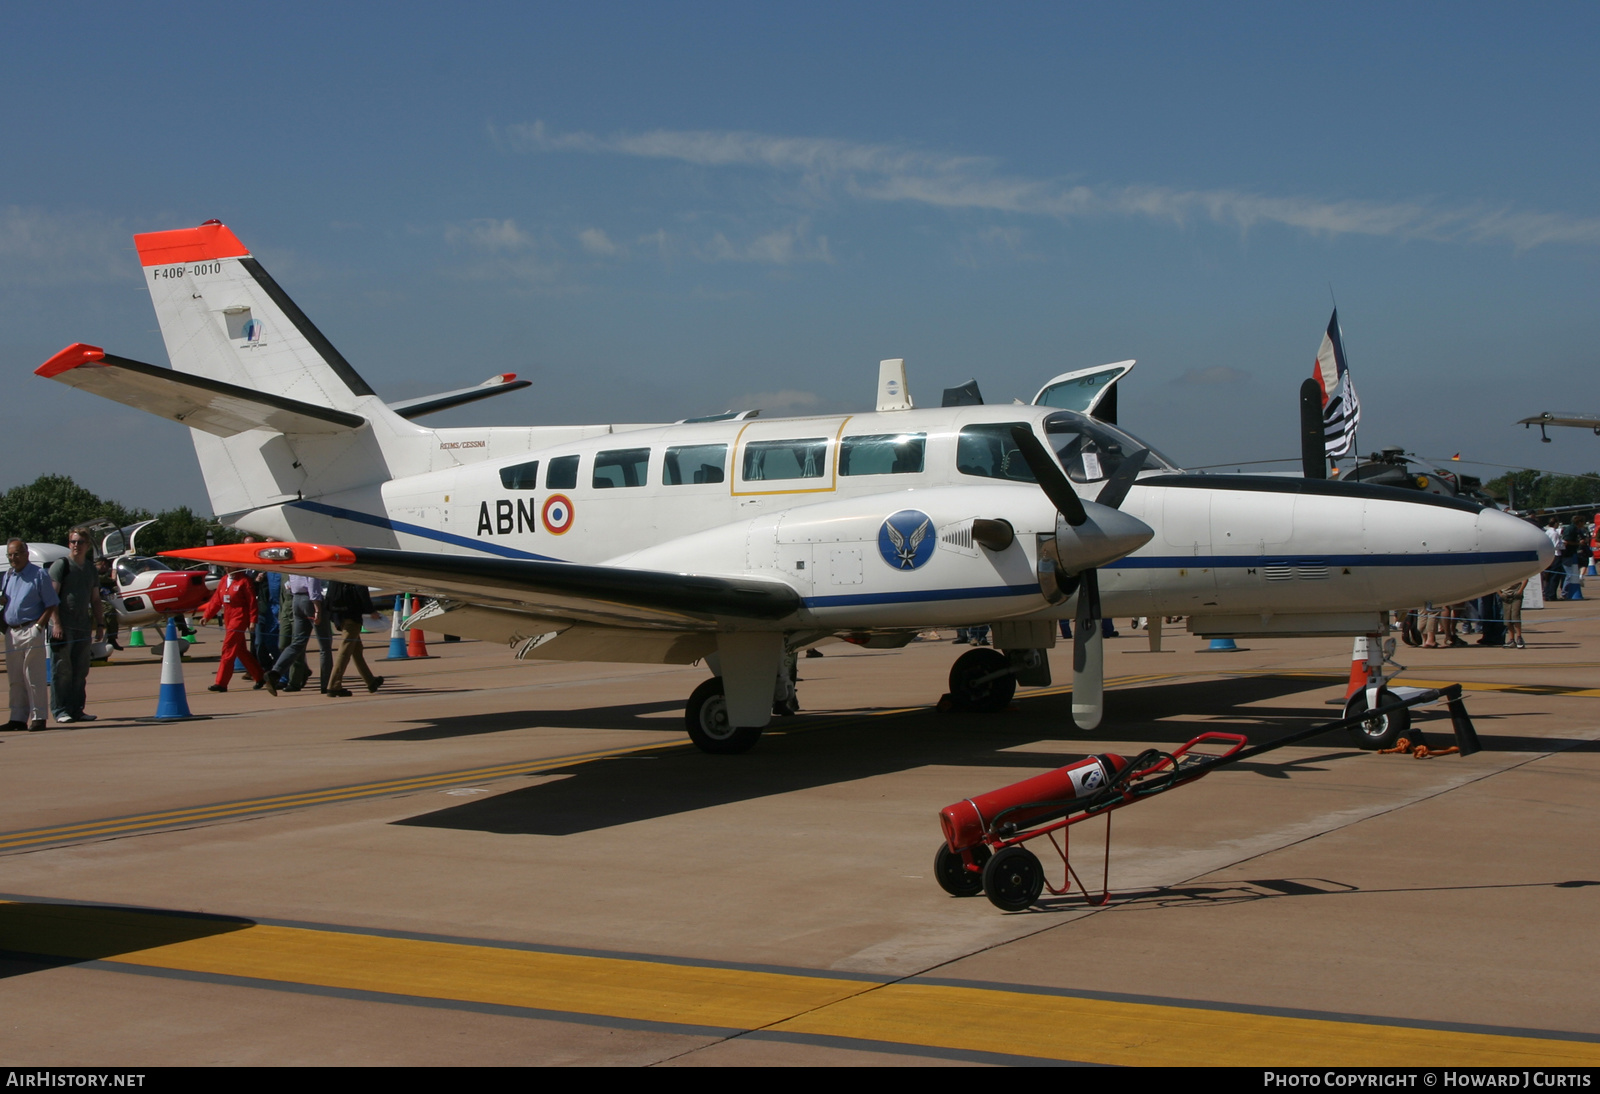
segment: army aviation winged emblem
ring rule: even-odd
[[[934,541],[931,518],[919,510],[901,510],[886,519],[880,530],[879,543],[880,554],[889,565],[901,570],[913,570],[924,564],[933,553]]]

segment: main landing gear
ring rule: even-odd
[[[1017,683],[1015,672],[1007,655],[993,648],[981,647],[969,650],[956,660],[949,673],[949,693],[952,707],[956,710],[983,713],[1003,711],[1012,701]]]
[[[718,676],[705,681],[694,691],[688,701],[685,714],[687,731],[692,742],[703,751],[712,754],[736,754],[746,752],[756,744],[762,733],[761,727],[734,727],[730,722],[722,677]]]

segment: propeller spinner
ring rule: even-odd
[[[1056,507],[1058,515],[1053,541],[1040,547],[1057,574],[1080,577],[1073,646],[1073,719],[1080,729],[1096,729],[1103,715],[1103,642],[1097,568],[1121,558],[1147,543],[1155,534],[1147,524],[1119,510],[1148,456],[1149,449],[1138,449],[1123,460],[1092,503],[1081,500],[1052,454],[1028,426],[1016,425],[1010,434],[1043,491]]]

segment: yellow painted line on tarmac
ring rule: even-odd
[[[1177,1066],[1497,1066],[1508,1067],[1595,1066],[1600,1063],[1600,1044],[1572,1041],[1226,1011],[1194,1007],[1106,1001],[1008,990],[902,982],[868,991],[775,1026],[776,1030],[1116,1065]]]
[[[1423,680],[1401,675],[1390,682],[1407,686],[1431,688],[1443,688],[1459,682],[1464,691],[1483,692],[1498,692],[1514,694],[1573,697],[1600,697],[1600,688],[1587,688],[1559,685],[1553,685],[1431,680]]]
[[[119,909],[13,901],[0,903],[0,932],[13,952],[241,979],[241,986],[289,985],[371,994],[387,1002],[462,1003],[524,1008],[545,1019],[569,1016],[711,1028],[731,1034],[760,1030],[971,1052],[1126,1065],[1339,1066],[1600,1066],[1600,1045],[1594,1042],[1252,1013],[1179,1005],[1108,1001],[984,986],[872,981],[641,958],[596,956]]]

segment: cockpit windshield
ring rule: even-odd
[[[1049,444],[1071,481],[1078,483],[1094,483],[1111,477],[1129,454],[1149,446],[1115,427],[1077,413],[1063,412],[1050,416],[1045,423],[1045,430]],[[1145,469],[1172,471],[1180,470],[1171,461],[1152,448],[1145,462]]]

